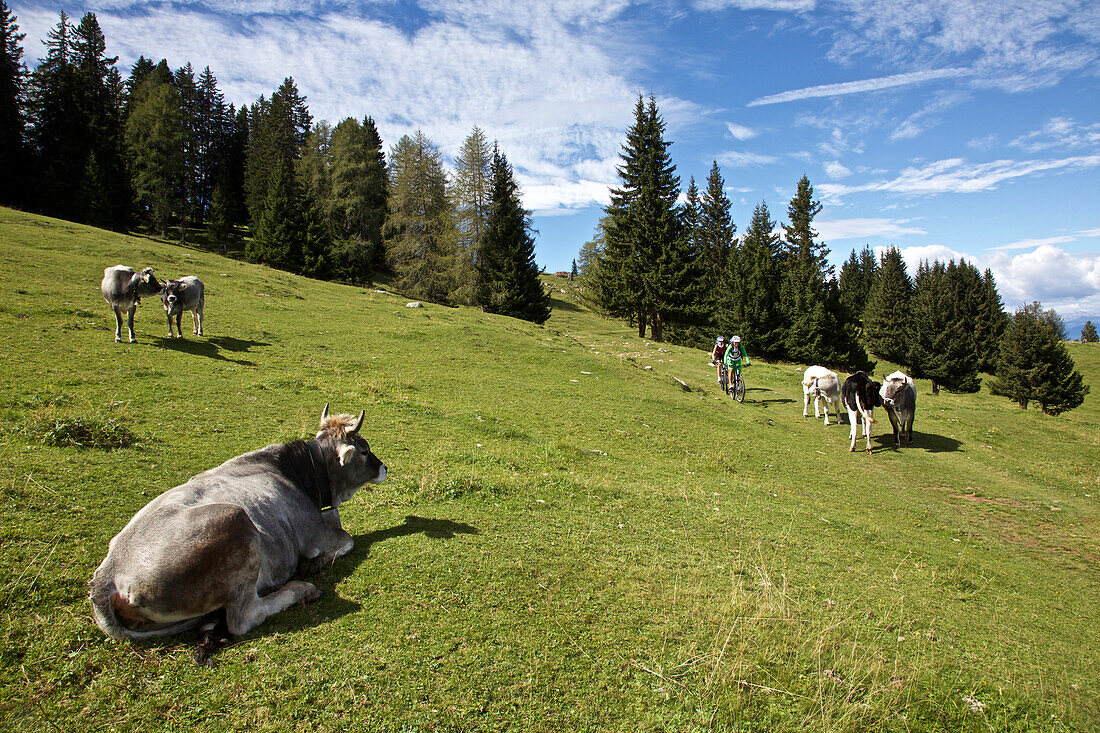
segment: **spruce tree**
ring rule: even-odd
[[[398,279],[398,287],[410,295],[435,302],[450,303],[457,284],[458,253],[455,238],[454,214],[447,195],[446,176],[438,148],[418,129],[413,136],[402,136],[390,151],[389,205],[385,229],[387,258]]]
[[[907,361],[912,377],[932,379],[934,392],[940,385],[954,392],[976,392],[980,386],[978,374],[978,357],[974,349],[973,334],[967,331],[966,325],[957,317],[952,284],[944,264],[936,261],[932,266],[921,262],[915,282],[911,308],[912,332]]]
[[[1030,401],[1038,402],[1045,414],[1054,415],[1076,408],[1081,404],[1089,390],[1063,343],[1065,334],[1063,323],[1054,311],[1044,311],[1038,302],[1022,307],[1010,320],[1002,337],[996,376],[991,386],[993,393],[1010,397],[1022,408],[1026,409]]]
[[[730,251],[722,279],[718,286],[719,304],[717,323],[723,335],[740,334],[750,353],[766,358],[776,358],[783,355],[785,332],[778,324],[779,301],[776,286],[780,241],[766,204],[762,202],[755,207],[749,226],[738,247]]]
[[[730,202],[725,193],[725,184],[715,160],[707,176],[706,188],[701,199],[700,225],[701,229],[700,244],[702,255],[702,287],[705,306],[709,320],[716,323],[720,306],[720,287],[725,275],[727,261],[734,246],[736,229],[730,214]]]
[[[245,194],[250,217],[255,229],[266,210],[267,187],[275,178],[272,173],[286,163],[292,165],[311,131],[311,118],[304,98],[300,95],[292,78],[288,76],[268,101],[262,95],[249,111],[249,135],[245,171]]]
[[[981,292],[975,316],[975,340],[979,358],[979,371],[986,373],[995,373],[1001,339],[1007,323],[1007,317],[991,271],[988,267],[983,274],[981,282]]]
[[[284,159],[272,173],[272,179],[267,187],[267,201],[253,240],[247,245],[246,253],[250,260],[288,271],[300,272],[304,261],[305,225],[301,203],[301,192],[295,180],[292,164]]]
[[[849,258],[842,266],[838,280],[839,293],[844,320],[866,329],[865,312],[868,307],[873,286],[878,275],[878,267],[870,246],[866,246],[858,253],[853,249]]]
[[[149,75],[133,94],[134,102],[126,125],[125,138],[132,165],[133,185],[139,206],[149,224],[165,238],[169,228],[177,220],[184,203],[182,197],[184,169],[183,158],[183,132],[178,91],[168,82],[160,83],[157,75]]]
[[[25,123],[23,109],[24,88],[27,72],[22,60],[23,52],[20,43],[26,35],[19,32],[16,16],[12,13],[6,3],[0,0],[0,203],[7,205],[17,205],[25,200],[26,151],[25,142]]]
[[[906,363],[910,346],[912,327],[910,315],[913,286],[900,251],[895,247],[890,247],[883,255],[871,288],[864,314],[864,331],[867,348],[874,354],[894,363],[902,364]]]
[[[647,105],[640,96],[635,108],[635,123],[628,132],[618,171],[624,186],[612,190],[608,214],[605,249],[594,279],[594,289],[601,307],[609,314],[636,323],[641,337],[649,326],[653,340],[663,341],[666,324],[678,332],[701,320],[700,255],[681,234],[678,208],[679,184],[668,150],[671,143],[664,138],[665,126],[652,95]]]
[[[1080,341],[1083,343],[1095,343],[1100,341],[1100,337],[1098,337],[1097,331],[1093,323],[1089,319],[1084,325],[1081,332]]]
[[[530,215],[522,207],[511,167],[503,154],[494,148],[491,163],[491,183],[488,218],[481,236],[476,295],[476,301],[487,312],[511,316],[542,324],[550,315],[549,297],[545,292],[539,278],[539,269],[534,260],[534,240],[530,233]]]

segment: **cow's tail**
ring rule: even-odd
[[[864,408],[860,399],[858,392],[856,393],[855,399],[858,410],[866,420],[870,423],[875,423],[873,416],[868,410]]]
[[[113,580],[98,571],[89,582],[90,591],[89,598],[97,626],[109,637],[115,639],[144,639],[180,633],[197,627],[203,619],[198,617],[146,630],[136,630],[128,628],[121,623],[115,611],[116,603],[127,604]]]

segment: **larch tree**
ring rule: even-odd
[[[543,289],[534,255],[534,241],[530,229],[530,215],[522,206],[512,170],[505,156],[494,148],[492,156],[488,219],[480,237],[480,254],[477,261],[478,272],[476,294],[476,302],[487,312],[510,316],[543,324],[550,314],[549,298]]]
[[[461,260],[460,269],[462,275],[457,298],[462,302],[473,302],[479,289],[477,277],[481,269],[478,264],[481,241],[488,227],[490,214],[491,200],[496,183],[492,168],[494,161],[493,149],[482,130],[475,126],[465,140],[456,160],[451,190],[455,213],[457,240]]]

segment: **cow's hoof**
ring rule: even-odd
[[[324,592],[311,583],[305,583],[308,587],[303,594],[301,600],[302,603],[312,603],[317,601],[324,597]]]
[[[122,341],[122,339],[121,338],[116,336],[114,340],[116,344],[117,343],[121,343]]]

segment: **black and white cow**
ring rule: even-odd
[[[136,341],[133,324],[135,311],[141,297],[154,295],[160,292],[163,286],[154,278],[152,267],[146,267],[138,274],[129,266],[117,265],[105,268],[101,288],[102,295],[114,312],[116,321],[115,342],[121,342],[122,316],[123,312],[127,312],[127,325],[130,344]]]
[[[880,392],[884,406],[891,423],[895,439],[895,447],[901,447],[903,433],[909,446],[913,445],[912,431],[914,418],[917,392],[913,380],[899,370],[884,378]]]
[[[154,498],[110,541],[107,555],[90,580],[90,599],[97,625],[111,638],[141,638],[178,633],[198,626],[206,615],[224,608],[229,634],[244,634],[268,617],[298,602],[316,600],[321,594],[312,583],[289,580],[295,574],[312,575],[353,548],[353,539],[341,526],[338,507],[367,483],[382,483],[388,471],[359,434],[364,414],[329,416],[327,404],[321,416],[319,432],[313,440],[272,445],[234,458]]]
[[[850,426],[850,452],[854,451],[858,426],[862,425],[866,443],[866,449],[869,455],[872,449],[870,440],[871,426],[875,421],[873,417],[873,409],[877,406],[883,406],[882,398],[879,392],[881,385],[873,380],[864,371],[858,371],[845,380],[842,389],[842,398],[848,414]]]
[[[841,385],[837,374],[822,366],[811,366],[805,370],[804,377],[802,383],[804,390],[804,417],[808,417],[808,406],[812,398],[815,409],[815,418],[820,417],[822,402],[824,402],[825,426],[829,426],[829,408],[831,404],[839,421],[839,410],[841,399]]]
[[[193,334],[203,336],[203,313],[205,301],[204,285],[196,276],[186,276],[176,280],[169,280],[164,283],[164,287],[161,297],[167,316],[169,331],[169,338],[173,338],[173,317],[175,317],[175,337],[182,337],[181,317],[185,311],[191,311],[193,318]]]

